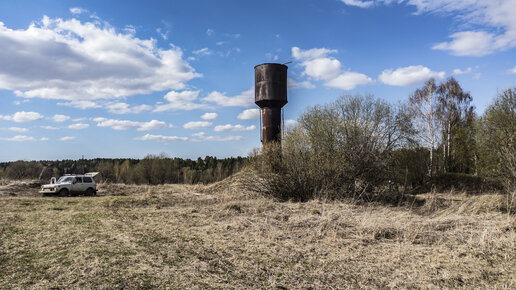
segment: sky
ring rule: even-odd
[[[516,0],[279,0],[239,1],[235,0],[143,1],[36,1],[0,1],[0,161],[94,158],[142,158],[148,154],[161,154],[184,158],[246,156],[255,148],[260,148],[259,112],[254,102],[254,65],[271,62],[288,64],[288,103],[284,108],[285,127],[294,126],[298,117],[310,106],[328,103],[343,95],[371,94],[393,104],[405,102],[409,95],[431,77],[440,82],[452,76],[472,95],[477,114],[481,115],[501,90],[516,86]]]

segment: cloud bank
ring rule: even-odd
[[[453,16],[463,26],[467,28],[449,35],[449,40],[435,44],[432,48],[436,50],[442,50],[458,56],[469,56],[478,57],[514,48],[516,47],[516,1],[512,0],[401,0],[378,0],[374,1],[354,0],[340,0],[346,5],[364,8],[369,8],[378,5],[387,5],[395,3],[416,7],[416,14],[424,14],[422,13],[449,15]]]
[[[118,98],[159,91],[183,89],[189,80],[201,76],[184,60],[181,49],[172,45],[167,49],[158,48],[155,39],[138,39],[131,30],[118,31],[107,23],[98,21],[82,22],[76,19],[65,20],[58,18],[54,19],[44,16],[40,21],[32,23],[27,29],[14,30],[7,27],[0,21],[0,42],[2,46],[0,57],[0,89],[12,90],[19,96],[27,98],[39,98],[65,100],[70,101],[62,104],[72,105],[74,101]],[[80,11],[73,9],[72,14]]]

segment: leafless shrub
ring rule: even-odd
[[[385,193],[384,187],[388,187],[390,158],[393,150],[399,147],[403,142],[410,125],[406,124],[407,119],[402,116],[404,112],[382,101],[369,96],[343,96],[333,103],[323,106],[310,107],[299,119],[299,125],[285,134],[282,144],[276,143],[266,144],[257,165],[262,175],[264,183],[262,187],[266,193],[283,200],[307,200],[313,198],[327,198],[332,199],[349,197],[374,199],[375,193]]]

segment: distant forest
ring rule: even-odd
[[[99,180],[106,182],[134,184],[156,184],[175,183],[186,184],[209,183],[219,181],[239,171],[247,160],[242,157],[219,159],[209,156],[195,160],[178,158],[171,158],[163,153],[159,155],[148,155],[142,159],[112,159],[106,158],[50,161],[20,161],[0,163],[0,178],[15,179],[40,179],[45,180],[67,174],[82,174],[88,172],[100,172]]]

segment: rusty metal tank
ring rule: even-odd
[[[262,142],[264,144],[273,141],[280,141],[281,137],[282,113],[282,108],[287,102],[287,71],[288,67],[286,65],[275,63],[266,63],[255,66],[255,102],[261,109],[261,121],[262,126],[261,130]]]

